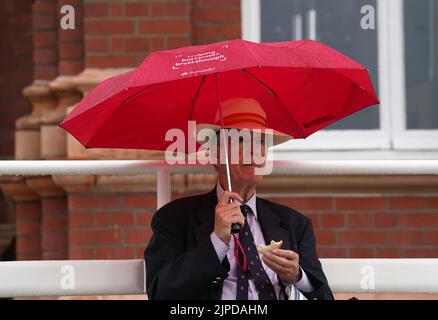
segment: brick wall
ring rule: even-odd
[[[86,57],[85,61],[86,67],[107,68],[133,67],[138,65],[146,56],[149,52],[162,49],[190,45],[191,41],[190,4],[190,0],[168,1],[126,1],[106,2],[90,0],[85,0],[84,8],[85,46]]]
[[[32,58],[31,16],[32,0],[21,0],[19,1],[0,1],[0,8],[0,76],[0,158],[11,158],[14,154],[14,140],[15,120],[19,117],[31,111],[30,107],[23,96],[22,91],[23,87],[30,83],[33,79]]]
[[[84,67],[84,56],[83,33],[83,0],[58,0],[57,4],[58,14],[58,20],[61,20],[61,7],[64,5],[70,5],[74,7],[75,11],[75,29],[63,29],[58,26],[58,39],[57,43],[58,49],[59,59],[58,63],[59,73],[63,75],[75,75],[81,72]]]
[[[53,80],[58,74],[58,21],[57,0],[35,0],[33,3],[33,9],[32,22],[33,26],[32,31],[34,33],[33,40],[33,58],[34,78],[41,80]]]
[[[41,205],[40,201],[25,201],[15,203],[16,221],[16,226],[17,240],[16,244],[17,256],[17,260],[36,260],[41,259]]]
[[[68,228],[67,209],[67,204],[66,197],[48,197],[41,200],[41,209],[42,213],[41,222],[41,239],[42,259],[47,260],[62,260],[68,258],[68,246],[67,239],[68,241],[67,232]]]
[[[294,208],[309,217],[312,221],[318,245],[318,253],[320,257],[384,258],[411,257],[438,257],[438,195],[418,196],[388,195],[375,196],[359,195],[335,195],[323,196],[313,195],[287,196],[278,194],[274,196],[270,195],[268,199]],[[69,258],[74,259],[97,258],[141,258],[145,247],[151,235],[150,222],[155,210],[156,201],[155,194],[145,193],[98,194],[74,194],[69,196]]]
[[[240,0],[192,0],[192,38],[194,44],[201,44],[230,39],[241,38],[241,27],[240,18],[241,14],[240,9]]]
[[[384,258],[433,257],[438,257],[438,195],[420,195],[416,196],[408,195],[339,195],[335,194],[321,197],[312,195],[283,197],[285,196],[271,197],[272,200],[296,209],[312,219],[318,246],[319,257]]]
[[[68,202],[69,213],[68,217],[69,229],[68,238],[70,259],[117,259],[142,257],[145,246],[151,236],[150,223],[156,204],[155,194],[146,194],[130,193],[110,194],[100,193],[88,194],[70,194]]]

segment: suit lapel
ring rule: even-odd
[[[196,244],[200,243],[206,240],[214,229],[214,213],[215,207],[217,203],[216,189],[214,188],[211,192],[207,193],[203,199],[200,206],[199,206],[195,216],[199,224],[194,227],[194,231],[195,241]]]
[[[282,227],[280,217],[265,203],[263,199],[257,198],[256,201],[257,212],[257,216],[266,244],[270,244],[271,240],[278,241],[282,240],[283,242],[282,248],[296,251],[296,243],[291,243],[291,239],[293,239],[293,235],[291,235],[289,231]]]

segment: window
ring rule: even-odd
[[[243,38],[252,41],[268,42],[306,39],[313,39],[326,44],[353,58],[368,68],[376,91],[381,101],[381,106],[372,106],[356,113],[314,134],[305,140],[296,140],[279,146],[278,150],[283,152],[299,150],[374,150],[381,155],[382,151],[391,152],[389,157],[393,157],[396,150],[399,154],[406,150],[432,150],[426,157],[435,157],[438,153],[438,23],[438,0],[328,0],[242,0],[242,30]],[[365,14],[363,8],[371,8],[375,14],[375,28],[363,28],[361,21]],[[423,152],[416,157],[426,156]]]

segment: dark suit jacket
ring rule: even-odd
[[[159,209],[154,216],[151,224],[153,235],[145,251],[146,273],[146,285],[149,299],[221,299],[223,284],[223,280],[227,278],[230,267],[227,257],[220,261],[209,237],[214,228],[214,210],[217,203],[216,189],[212,191],[206,194],[179,199],[171,202]],[[316,291],[309,293],[302,293],[309,299],[333,299],[332,293],[328,286],[326,278],[316,255],[315,240],[312,227],[311,220],[295,210],[257,197],[256,203],[258,219],[266,242],[283,240],[283,249],[290,249],[298,252],[300,265],[307,275]]]

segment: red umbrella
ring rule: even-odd
[[[87,148],[123,148],[157,150],[165,150],[173,142],[165,140],[166,131],[173,128],[180,128],[188,138],[187,120],[194,120],[198,123],[214,123],[219,102],[235,97],[254,98],[260,102],[267,116],[266,126],[295,138],[304,138],[336,121],[364,108],[378,103],[367,69],[363,66],[335,50],[320,43],[308,40],[271,43],[257,43],[241,40],[231,40],[206,45],[186,47],[151,53],[137,69],[106,80],[94,88],[74,109],[60,125]]]
[[[157,150],[166,150],[173,141],[166,141],[165,136],[170,129],[180,128],[187,138],[196,132],[188,132],[188,120],[206,124],[216,124],[216,115],[218,110],[223,128],[223,115],[221,103],[235,97],[256,99],[262,107],[266,116],[265,123],[267,127],[295,138],[304,138],[324,127],[359,110],[378,102],[366,68],[339,52],[315,41],[295,41],[272,43],[254,43],[242,40],[230,40],[207,45],[187,47],[152,53],[134,70],[106,80],[92,90],[59,125],[66,130],[87,148],[123,148]],[[228,179],[228,190],[231,190],[228,161],[225,144],[225,156]],[[233,232],[238,232],[238,225],[233,227]]]

